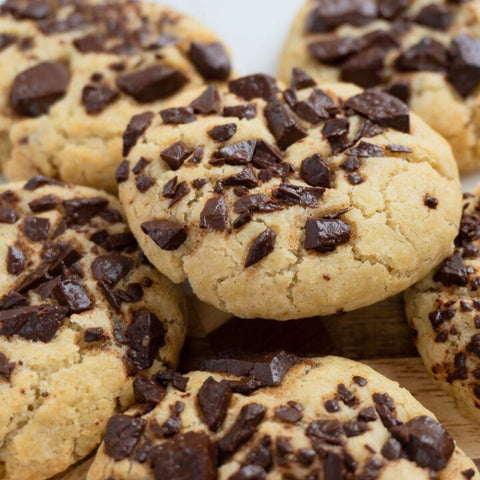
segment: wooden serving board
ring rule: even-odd
[[[461,448],[472,458],[480,458],[480,427],[463,417],[455,407],[453,400],[435,386],[426,372],[411,340],[404,316],[402,296],[397,296],[378,304],[345,315],[288,322],[231,319],[204,304],[192,303],[192,322],[189,335],[181,359],[180,370],[186,372],[197,367],[202,360],[221,353],[238,351],[256,353],[285,349],[301,355],[320,355],[333,354],[363,361],[406,388],[427,408],[433,411],[454,437]],[[92,459],[91,457],[54,480],[84,480]],[[199,317],[206,319],[202,324]]]

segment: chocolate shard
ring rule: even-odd
[[[454,38],[451,44],[449,52],[450,63],[448,73],[448,79],[452,84],[460,95],[466,97],[473,93],[477,88],[480,81],[480,40],[465,34],[460,34]]]
[[[191,123],[196,120],[194,113],[194,109],[191,107],[180,107],[178,108],[170,108],[162,110],[159,112],[164,124],[178,125]]]
[[[233,425],[230,429],[220,440],[218,444],[219,456],[220,464],[227,460],[243,445],[253,437],[264,417],[266,412],[266,408],[264,405],[257,403],[252,403],[243,406],[238,417]]]
[[[409,109],[405,104],[396,98],[388,94],[375,90],[369,90],[350,98],[345,103],[346,107],[367,118],[375,124],[385,127],[389,127],[406,133],[410,133],[410,126]]]
[[[223,195],[218,197],[214,197],[207,200],[200,215],[200,228],[205,229],[210,229],[218,231],[225,231],[228,223],[228,212]]]
[[[190,59],[200,74],[207,80],[225,80],[229,77],[231,70],[230,60],[222,44],[217,42],[211,43],[192,42],[188,54]]]
[[[373,157],[383,157],[385,156],[381,147],[377,145],[363,141],[361,141],[354,147],[350,148],[347,152],[347,154],[353,157],[366,157],[364,158]]]
[[[307,133],[279,99],[273,98],[268,103],[264,111],[268,126],[276,140],[278,145],[282,150],[286,150],[291,145],[306,137]]]
[[[439,471],[445,468],[454,452],[455,444],[452,438],[442,425],[430,417],[424,416],[419,416],[402,425],[393,427],[390,431],[393,437],[401,443],[404,450],[410,460],[416,462],[421,468],[429,468],[435,471]]]
[[[422,8],[415,18],[416,23],[426,26],[435,30],[445,31],[449,28],[453,20],[453,13],[447,5],[432,3]]]
[[[0,353],[0,376],[7,380],[9,380],[11,376],[11,374],[14,369],[17,363],[13,362],[9,362],[7,357],[6,356],[6,355],[1,352]]]
[[[156,101],[167,97],[181,90],[189,80],[178,70],[159,64],[137,71],[125,74],[117,78],[117,87],[140,103],[146,103]]]
[[[395,404],[393,398],[388,394],[374,393],[373,398],[375,404],[375,408],[384,426],[389,430],[393,427],[402,423],[397,418],[397,414]]]
[[[151,124],[153,120],[154,116],[153,112],[143,112],[132,117],[123,135],[123,156],[127,156],[135,145],[140,137],[147,129]]]
[[[65,95],[69,84],[69,72],[66,66],[61,63],[51,62],[43,62],[20,73],[15,77],[10,94],[10,102],[15,113],[21,116],[33,117],[37,117],[47,113],[53,105]]]
[[[31,340],[35,342],[40,341],[46,343],[52,340],[66,317],[68,312],[68,308],[43,304],[35,306],[19,307],[0,312],[0,335],[10,337],[16,335],[21,337],[27,340]]]
[[[293,67],[292,74],[291,85],[294,90],[300,90],[316,86],[315,80],[306,72],[302,69],[298,67]]]
[[[147,424],[146,420],[121,414],[112,417],[107,424],[104,440],[104,445],[105,453],[116,461],[120,461],[130,456],[137,444]]]
[[[186,226],[178,223],[165,220],[152,220],[154,221],[144,222],[141,226],[142,231],[150,237],[161,249],[169,251],[177,250],[187,239],[187,230]]]
[[[272,229],[267,229],[256,237],[253,241],[251,245],[245,261],[245,268],[249,267],[256,264],[272,253],[275,247],[276,237],[276,233]]]
[[[306,223],[305,237],[304,246],[306,250],[315,250],[321,253],[328,253],[333,251],[339,246],[348,243],[350,239],[351,231],[349,224],[338,219],[309,219]]]
[[[28,204],[33,213],[38,213],[43,212],[55,209],[59,201],[58,197],[54,195],[47,195],[33,200]]]
[[[53,294],[59,305],[63,306],[68,308],[70,313],[80,313],[89,310],[93,308],[93,304],[85,288],[76,280],[65,280],[53,289]]]
[[[108,106],[116,101],[119,97],[119,92],[104,84],[86,85],[82,91],[82,102],[88,114],[98,114],[104,110]]]
[[[161,158],[165,161],[172,170],[178,170],[182,166],[184,162],[193,152],[184,142],[178,141],[160,153]]]
[[[91,263],[91,268],[94,278],[105,283],[110,286],[114,286],[129,273],[133,266],[133,260],[129,257],[117,254],[108,254],[99,256]]]
[[[180,480],[215,480],[217,476],[217,451],[215,443],[206,433],[200,432],[189,432],[182,435],[177,435],[154,448],[150,456],[155,474],[155,478],[159,479]]]
[[[217,382],[211,375],[203,384],[199,390],[197,396],[197,402],[204,421],[212,432],[217,432],[223,424],[226,417],[232,396],[232,390],[229,381],[221,381]]]
[[[293,205],[299,205],[313,208],[318,206],[319,199],[323,196],[325,189],[320,187],[307,187],[283,183],[272,191],[272,195],[278,204]]]
[[[447,49],[439,42],[431,38],[427,37],[421,40],[421,41],[404,52],[399,56],[395,62],[395,67],[400,71],[444,71],[447,67],[448,58],[447,57]]]
[[[160,403],[167,394],[166,389],[160,385],[156,382],[148,378],[144,377],[140,377],[134,380],[133,385],[134,394],[136,403],[142,404],[145,403],[150,403],[156,405]]]
[[[322,90],[315,88],[307,99],[303,101],[296,102],[295,107],[295,111],[299,117],[308,122],[314,124],[316,124],[323,120],[329,118],[329,113],[328,109],[332,107],[333,101]]]
[[[72,223],[78,225],[85,225],[94,217],[106,209],[109,203],[108,199],[101,197],[94,197],[90,198],[75,198],[63,201],[63,205],[65,209],[67,219]]]
[[[23,223],[23,230],[25,235],[32,241],[37,242],[45,241],[48,237],[50,226],[50,221],[48,218],[36,217],[26,217]]]
[[[255,188],[258,184],[258,181],[256,177],[253,169],[249,166],[245,168],[239,173],[231,175],[222,180],[222,184],[226,186],[243,186],[249,189]]]
[[[243,105],[228,106],[224,107],[223,112],[223,117],[235,117],[241,120],[244,119],[250,120],[256,117],[257,112],[256,111],[256,105],[252,103]]]
[[[317,154],[308,157],[302,161],[301,170],[301,178],[309,185],[315,187],[332,188],[332,173],[329,165]]]
[[[203,115],[216,114],[220,113],[221,109],[221,101],[219,92],[217,87],[210,85],[206,89],[200,96],[192,101],[190,105],[196,113],[203,114]]]
[[[247,164],[251,162],[254,154],[257,142],[254,140],[247,140],[221,148],[221,149],[214,153],[214,160],[223,162],[229,165],[243,165]]]
[[[249,101],[256,98],[261,98],[265,100],[268,100],[275,96],[279,91],[275,78],[264,74],[255,74],[229,81],[229,88],[230,92],[235,94],[245,100]]]
[[[454,285],[459,286],[466,286],[468,282],[468,271],[460,252],[456,251],[455,253],[444,261],[434,275],[433,280],[441,283],[446,286],[450,286]]]
[[[345,118],[334,118],[336,119],[331,119],[324,123],[322,130],[323,137],[326,138],[334,154],[341,153],[352,144],[352,143],[349,137],[350,122]]]
[[[228,140],[234,136],[237,131],[237,125],[234,123],[227,123],[229,124],[220,125],[212,128],[206,133],[214,140],[220,142],[224,142]]]
[[[21,248],[14,246],[9,246],[7,256],[7,270],[9,274],[13,275],[17,275],[21,273],[24,269],[26,261],[25,254]]]

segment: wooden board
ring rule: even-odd
[[[413,344],[404,317],[402,296],[397,296],[373,306],[340,316],[285,322],[275,322],[264,320],[250,320],[230,319],[212,308],[196,302],[192,303],[192,323],[180,364],[180,370],[186,372],[196,367],[203,360],[222,353],[237,351],[259,353],[285,348],[301,355],[316,355],[335,354],[363,361],[406,388],[427,408],[433,411],[455,438],[460,447],[473,458],[480,458],[480,428],[463,417],[455,407],[453,400],[436,387],[426,372]],[[84,480],[92,459],[88,459],[65,473],[54,480]],[[201,318],[208,319],[202,325]]]

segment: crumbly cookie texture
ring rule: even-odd
[[[0,277],[0,480],[43,480],[61,472],[90,453],[100,443],[109,417],[131,406],[133,402],[132,382],[137,374],[176,366],[185,333],[182,295],[179,289],[159,274],[148,264],[123,220],[118,200],[100,191],[84,187],[68,186],[44,177],[36,177],[25,183],[4,184],[0,189],[0,259],[2,266]]]
[[[158,375],[136,381],[137,400],[142,403],[126,414],[114,416],[109,422],[105,438],[87,476],[87,480],[215,480],[264,480],[268,479],[351,480],[480,479],[477,469],[459,448],[444,427],[407,391],[365,365],[337,357],[300,360],[292,355],[279,352],[257,364],[244,360],[221,359],[207,362],[204,369],[223,373],[193,372],[176,381]]]
[[[0,153],[5,160],[4,172],[12,180],[25,179],[36,173],[74,183],[115,191],[114,171],[122,157],[122,133],[131,117],[147,108],[158,111],[180,92],[212,82],[221,82],[229,78],[231,67],[228,53],[217,37],[198,22],[169,8],[152,3],[123,0],[83,0],[74,2],[47,0],[8,0],[0,8],[0,69],[3,73],[0,82]]]
[[[458,407],[465,416],[480,423],[480,303],[477,292],[480,286],[480,199],[480,189],[474,194],[464,194],[464,211],[455,245],[455,252],[425,278],[406,292],[405,296],[407,317],[418,349],[429,372],[439,385],[456,400]]]
[[[285,320],[352,310],[376,302],[410,286],[451,253],[461,214],[461,196],[456,166],[449,145],[395,97],[373,90],[364,92],[350,84],[324,84],[319,87],[303,72],[298,74],[293,87],[282,92],[272,77],[260,74],[231,80],[228,91],[212,87],[180,96],[176,106],[156,114],[146,112],[133,119],[124,134],[126,158],[118,168],[119,193],[133,232],[152,264],[176,283],[188,279],[196,295],[203,301],[241,317]]]
[[[461,171],[466,172],[480,167],[480,127],[479,118],[480,106],[480,0],[455,1],[447,0],[344,0],[308,0],[296,16],[282,55],[279,75],[282,80],[289,80],[293,67],[301,67],[319,82],[341,80],[355,83],[363,87],[380,86],[408,103],[413,110],[450,142]]]

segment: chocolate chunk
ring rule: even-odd
[[[341,168],[348,172],[354,172],[357,170],[361,167],[361,162],[358,158],[354,157],[349,157],[340,165],[340,169]]]
[[[87,292],[83,286],[75,280],[66,280],[53,289],[53,294],[59,305],[69,308],[70,313],[80,313],[89,310],[94,307]]]
[[[465,34],[460,34],[454,38],[451,44],[449,52],[450,63],[448,73],[448,79],[452,84],[460,95],[467,97],[475,91],[480,81],[480,40]]]
[[[443,426],[430,417],[424,416],[419,416],[402,425],[391,428],[391,435],[401,443],[405,452],[410,460],[416,462],[421,468],[430,468],[435,471],[439,471],[445,468],[453,453],[455,448],[455,444],[452,438]]]
[[[116,170],[115,176],[117,183],[122,183],[128,180],[129,174],[129,164],[128,160],[123,160],[119,165]]]
[[[267,472],[261,467],[257,465],[246,465],[241,467],[238,471],[229,477],[229,480],[266,480],[267,476]]]
[[[66,66],[61,63],[49,62],[43,62],[18,74],[14,79],[10,95],[10,102],[15,113],[21,116],[33,117],[37,117],[47,113],[52,105],[64,96],[67,90],[69,82],[69,72]]]
[[[322,132],[323,137],[327,139],[334,154],[340,153],[350,146],[352,142],[350,140],[348,136],[349,130],[350,125],[348,120],[344,118],[338,118],[329,120],[323,125]]]
[[[0,207],[0,223],[13,224],[17,221],[19,217],[17,213],[13,209],[1,206]]]
[[[178,170],[183,164],[186,159],[192,154],[192,150],[184,143],[180,141],[178,141],[160,153],[161,158],[165,161],[172,170]]]
[[[378,2],[378,8],[380,16],[388,20],[393,19],[398,16],[407,9],[410,3],[410,0],[383,0],[380,2]]]
[[[217,454],[215,444],[208,435],[202,432],[189,432],[182,435],[178,435],[161,444],[154,449],[151,454],[152,463],[156,479],[183,480],[215,480],[217,476]]]
[[[239,119],[245,119],[249,120],[256,117],[256,105],[251,103],[251,104],[240,105],[232,106],[228,106],[224,107],[223,112],[223,117],[235,117]]]
[[[315,187],[332,188],[332,174],[329,166],[317,153],[303,160],[301,168],[301,178],[308,184]]]
[[[0,376],[1,376],[7,380],[9,380],[11,376],[11,374],[17,364],[14,362],[9,362],[6,356],[1,351],[0,353]]]
[[[120,461],[130,456],[138,442],[147,424],[146,420],[125,415],[114,415],[109,421],[107,425],[104,440],[104,445],[105,453],[116,461]]]
[[[181,107],[179,108],[170,108],[162,110],[159,112],[164,124],[178,125],[183,124],[193,123],[196,119],[193,108],[191,107]]]
[[[358,402],[358,400],[356,396],[349,390],[348,390],[344,384],[339,384],[337,390],[337,395],[338,399],[342,401],[345,405],[351,408],[353,408]]]
[[[28,204],[33,213],[38,213],[48,211],[56,208],[59,201],[58,197],[50,194],[39,198],[32,201]]]
[[[207,80],[225,80],[229,77],[231,69],[229,58],[223,46],[219,42],[207,43],[192,42],[188,54],[190,59],[200,74]]]
[[[135,180],[135,184],[137,189],[140,193],[144,193],[150,189],[155,183],[155,179],[149,176],[145,175],[139,175]]]
[[[466,286],[468,282],[468,271],[460,252],[456,251],[455,253],[444,261],[436,272],[433,278],[435,282],[440,282],[446,286],[450,286],[454,285],[461,286]]]
[[[27,306],[29,303],[29,299],[17,292],[13,291],[3,297],[0,302],[0,310],[8,310],[15,307]]]
[[[0,52],[16,42],[17,38],[15,35],[5,34],[0,34]]]
[[[389,127],[407,133],[410,131],[410,126],[409,111],[407,106],[396,98],[388,94],[375,90],[369,90],[350,98],[345,102],[345,106],[366,117],[375,124],[385,127]]]
[[[340,406],[337,400],[331,399],[326,401],[325,400],[324,406],[327,412],[332,413],[334,413],[340,411]]]
[[[402,450],[402,446],[396,439],[392,438],[386,442],[381,451],[382,456],[388,460],[396,460],[401,458],[403,452]]]
[[[391,145],[387,145],[386,148],[387,150],[393,153],[412,153],[412,149],[410,147],[402,146],[404,145],[393,144],[389,144]]]
[[[245,269],[259,262],[264,258],[272,253],[274,249],[276,240],[276,234],[272,229],[267,229],[256,237],[253,241],[250,247],[245,263]]]
[[[315,124],[330,117],[328,109],[331,109],[333,102],[329,96],[325,94],[325,92],[317,88],[315,88],[307,99],[303,101],[296,102],[295,107],[295,111],[299,117],[308,122]]]
[[[237,131],[237,125],[233,123],[226,124],[214,127],[207,132],[210,137],[214,140],[220,142],[224,142],[228,140],[234,136]]]
[[[149,161],[144,157],[141,157],[140,159],[135,165],[132,169],[132,174],[133,172],[136,176],[137,175],[144,172],[145,168],[149,165]]]
[[[88,114],[97,114],[101,112],[109,105],[116,101],[119,97],[119,92],[104,84],[97,84],[95,85],[88,85],[83,88],[82,93],[82,102]]]
[[[126,355],[127,362],[136,370],[144,370],[151,367],[155,359],[158,355],[159,349],[165,345],[165,328],[163,324],[153,313],[146,309],[142,309],[132,313],[133,320],[126,330],[125,335],[128,340],[129,349]]]
[[[183,198],[190,192],[190,188],[185,180],[176,185],[173,194],[170,196],[171,200],[169,204],[168,208],[170,208],[177,203]],[[167,184],[164,188],[164,191],[167,186]]]
[[[208,182],[208,180],[203,178],[201,179],[196,179],[192,182],[192,186],[197,190],[199,190],[205,186]]]
[[[364,422],[360,421],[348,421],[343,423],[343,429],[347,437],[350,438],[362,435],[363,434],[369,430],[369,429],[368,425]]]
[[[39,341],[46,343],[52,340],[66,317],[68,312],[68,308],[41,304],[41,305],[26,307],[20,307],[0,312],[0,335],[9,337],[16,335],[28,340]]]
[[[447,50],[441,43],[429,37],[425,37],[420,42],[401,54],[397,59],[394,66],[400,71],[444,71],[447,66]]]
[[[156,101],[167,97],[181,90],[189,80],[178,70],[160,64],[145,68],[142,70],[125,74],[117,78],[116,82],[118,87],[127,94],[134,98],[137,102],[144,103]]]
[[[267,471],[271,469],[273,463],[272,442],[272,438],[268,435],[266,435],[261,438],[259,442],[248,455],[244,465],[255,465],[260,467]]]
[[[461,472],[465,479],[466,478],[468,480],[472,479],[474,477],[476,473],[474,469],[472,468]]]
[[[232,392],[231,387],[228,381],[223,381],[217,382],[213,377],[209,377],[203,384],[199,390],[197,396],[197,402],[203,418],[205,422],[211,431],[215,432],[219,430],[223,424],[229,407],[232,396]]]
[[[377,46],[373,46],[354,55],[341,66],[341,80],[347,82],[351,82],[366,88],[372,87],[380,84],[384,79],[384,62],[387,52],[384,48]]]
[[[187,230],[185,226],[181,224],[164,220],[154,220],[152,221],[143,223],[141,226],[142,231],[150,237],[161,249],[169,251],[177,250],[187,239]]]
[[[320,421],[315,421],[309,424],[306,431],[307,436],[311,438],[314,449],[317,450],[322,443],[333,445],[340,445],[344,443],[344,433],[342,423],[336,420],[318,420]]]
[[[24,2],[19,2],[16,0],[7,0],[2,6],[2,13],[8,13],[12,15],[17,19],[23,20],[21,19],[41,20],[48,17],[52,14],[52,6],[49,1],[41,0],[28,0]]]
[[[383,157],[384,155],[383,151],[381,147],[377,145],[362,141],[358,145],[348,150],[348,154],[354,157]]]
[[[293,205],[299,205],[313,208],[318,206],[318,202],[325,192],[325,188],[313,187],[306,187],[283,183],[272,191],[273,198],[280,204]]]
[[[428,194],[425,194],[424,199],[424,205],[431,209],[436,209],[438,205],[438,199]]]
[[[387,93],[397,98],[408,105],[410,98],[410,84],[406,81],[401,81],[396,83],[395,83],[384,89],[385,93]]]
[[[95,279],[104,282],[109,286],[113,286],[126,276],[129,273],[133,266],[133,262],[131,258],[123,255],[115,254],[108,254],[97,257],[92,263],[91,266],[92,273]]]
[[[171,413],[169,417],[162,425],[158,425],[156,422],[152,424],[151,429],[157,434],[165,438],[170,437],[179,433],[181,429],[181,424],[180,415],[184,408],[184,403],[177,400],[170,408]]]
[[[372,407],[366,407],[360,411],[358,415],[358,419],[365,422],[371,422],[376,421],[378,417],[376,412],[374,408]]]
[[[224,147],[214,153],[214,159],[211,160],[211,162],[215,160],[215,162],[220,161],[230,165],[243,165],[248,163],[252,161],[253,156],[255,152],[256,144],[256,140],[247,140],[249,141],[244,141]]]
[[[226,186],[243,186],[249,189],[254,188],[258,185],[258,181],[252,168],[250,167],[245,167],[240,173],[229,176],[222,180],[222,184]]]
[[[453,15],[449,7],[445,5],[433,3],[426,6],[420,10],[415,19],[416,23],[432,28],[432,29],[444,31],[449,28],[453,21]]]
[[[312,57],[322,63],[336,65],[343,61],[352,54],[358,52],[361,47],[358,40],[352,37],[333,37],[318,41],[308,44],[308,51]]]
[[[39,175],[33,177],[27,181],[23,187],[23,189],[29,191],[33,191],[43,186],[48,185],[63,186],[63,183],[48,177]]]
[[[247,224],[252,220],[252,216],[250,212],[244,212],[238,217],[233,221],[232,225],[234,229],[239,229],[246,225]]]
[[[397,419],[396,408],[393,400],[391,396],[385,393],[385,394],[376,393],[372,396],[374,401],[376,410],[381,419],[384,426],[389,429],[402,423]]]
[[[211,229],[219,231],[223,231],[226,230],[228,221],[228,213],[224,198],[220,196],[218,197],[214,197],[207,200],[200,215],[200,228],[205,229]]]
[[[289,423],[296,423],[302,419],[303,417],[302,409],[298,409],[291,406],[280,406],[275,411],[275,417],[280,420]]]
[[[104,210],[108,206],[109,200],[103,197],[94,197],[90,198],[75,198],[63,201],[63,205],[65,209],[67,219],[72,223],[78,225],[85,225],[94,217]]]
[[[269,101],[264,112],[267,122],[269,128],[276,140],[278,145],[282,150],[286,150],[288,147],[307,136],[306,132],[303,128],[295,119],[280,100],[274,98]]]
[[[338,219],[309,219],[306,223],[306,228],[304,246],[305,250],[315,250],[321,253],[326,253],[334,251],[338,246],[349,242],[351,234],[351,229],[348,224]]]
[[[31,216],[26,218],[23,223],[23,230],[26,236],[30,239],[35,242],[45,241],[48,237],[50,226],[50,221],[48,218],[36,217]]]
[[[279,91],[275,78],[264,74],[255,74],[253,75],[247,76],[236,79],[229,82],[229,88],[230,92],[235,94],[245,100],[249,101],[256,98],[261,98],[265,100],[269,100],[276,95]]]
[[[144,377],[141,377],[134,380],[133,385],[134,394],[136,403],[150,403],[156,405],[160,403],[167,393],[165,389],[156,382],[148,378]]]
[[[84,341],[88,343],[90,343],[102,341],[106,339],[107,338],[105,334],[103,329],[100,327],[93,327],[85,329],[84,334]]]
[[[204,156],[204,147],[200,145],[201,146],[197,146],[194,151],[192,157],[189,161],[190,162],[196,164],[200,163]]]
[[[72,246],[59,241],[51,250],[46,252],[43,257],[44,261],[51,264],[47,266],[49,274],[57,275],[61,274],[65,267],[70,267],[81,258],[81,254]],[[41,272],[43,267],[39,267]]]
[[[196,113],[204,114],[202,115],[216,114],[220,113],[221,109],[221,101],[219,92],[217,87],[210,85],[206,89],[199,97],[192,101],[190,105]]]
[[[172,370],[161,370],[153,375],[152,379],[166,387],[170,383],[172,383],[172,386],[177,390],[182,392],[186,392],[186,388],[189,380],[189,378],[183,376],[179,373]]]
[[[96,53],[104,51],[104,40],[102,36],[97,34],[88,34],[84,36],[73,40],[73,44],[78,51],[82,53]]]
[[[294,90],[300,90],[316,86],[315,80],[306,72],[302,69],[298,67],[293,67],[292,74],[291,85]]]
[[[128,124],[126,129],[123,134],[123,155],[125,156],[129,154],[131,150],[136,144],[138,140],[152,123],[154,116],[153,112],[144,112],[133,116]]]
[[[225,435],[220,440],[218,444],[220,462],[222,463],[232,456],[239,448],[251,439],[256,432],[266,413],[266,409],[264,405],[257,403],[253,403],[243,406],[238,417],[233,425]]]
[[[21,273],[24,269],[26,260],[25,254],[21,248],[14,246],[8,246],[7,263],[7,270],[9,274],[13,275],[17,275]]]

